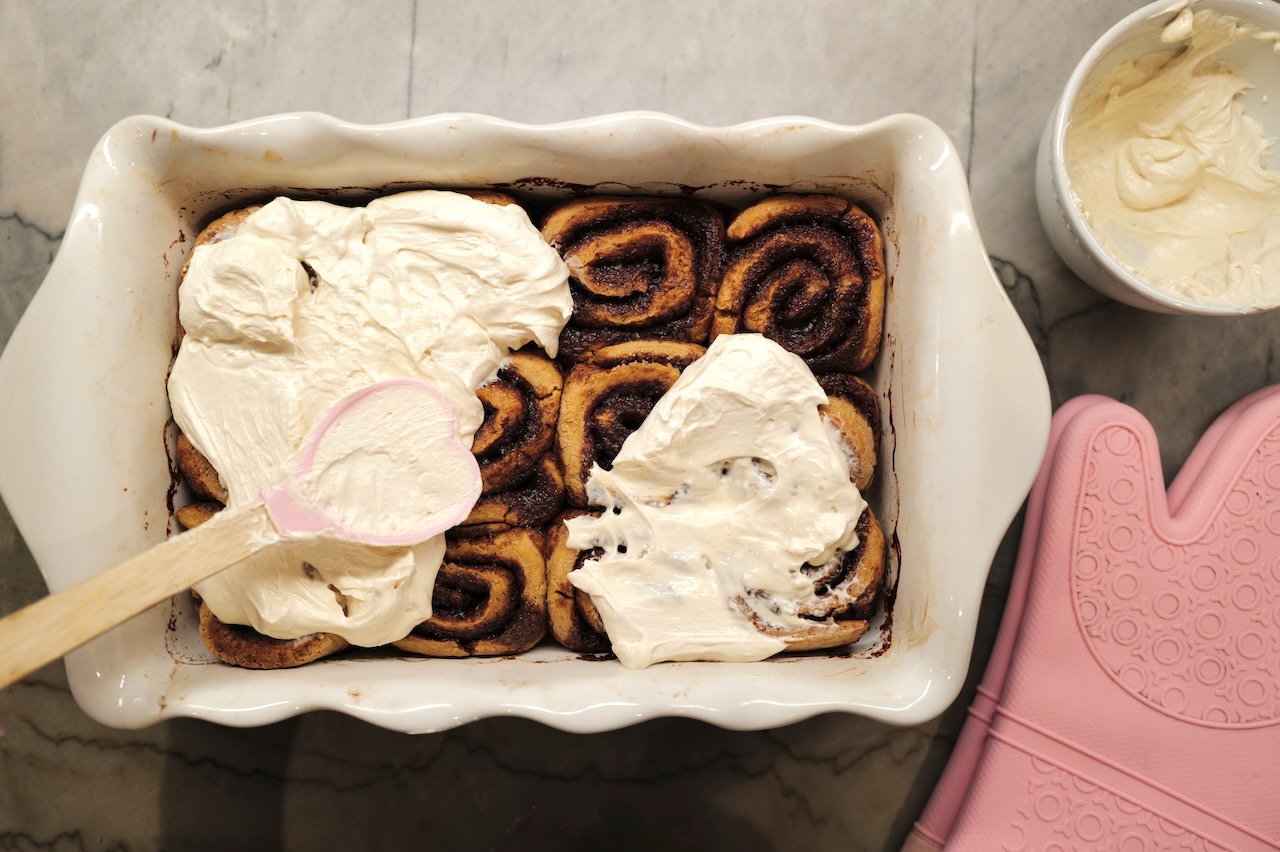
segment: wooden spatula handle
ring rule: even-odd
[[[0,689],[7,686],[40,667],[60,657],[133,616],[212,575],[247,558],[278,537],[265,507],[260,505],[234,513],[225,512],[211,520],[69,588],[38,601],[0,620]]]

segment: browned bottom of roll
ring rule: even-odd
[[[566,379],[557,431],[567,499],[572,506],[587,506],[586,483],[594,463],[608,469],[627,437],[639,427],[659,400],[679,377],[682,370],[702,356],[706,350],[699,345],[666,341],[634,341],[599,349],[586,363],[575,365]]]
[[[189,530],[209,520],[224,508],[222,503],[212,501],[200,501],[177,509],[174,514],[181,525]]]
[[[494,190],[482,189],[458,189],[445,191],[454,191],[480,201],[497,206],[509,206],[517,204],[516,199],[508,194]]]
[[[448,533],[445,557],[437,578],[432,599],[433,615],[403,639],[393,643],[398,649],[428,656],[460,657],[514,654],[532,648],[546,633],[546,587],[541,530],[497,525],[478,525],[456,528]]]
[[[250,669],[274,669],[296,667],[334,654],[348,647],[348,643],[336,634],[318,633],[291,640],[274,639],[259,633],[251,627],[224,623],[213,614],[204,602],[197,598],[199,615],[199,631],[203,644],[219,660],[228,664]]]
[[[570,510],[560,516],[548,530],[546,547],[547,559],[547,601],[549,628],[555,640],[570,650],[582,653],[607,653],[612,649],[598,611],[588,594],[579,590],[569,582],[568,575],[585,561],[595,555],[595,551],[577,551],[567,546],[567,530],[564,525],[565,520],[585,514],[583,510]]]

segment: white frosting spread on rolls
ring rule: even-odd
[[[483,488],[477,460],[459,440],[451,405],[433,386],[410,378],[378,383],[347,397],[331,410],[312,431],[292,472],[279,489],[265,492],[262,496],[278,532],[293,539],[325,536],[380,545],[413,545],[447,530],[467,517]]]
[[[1219,52],[1250,37],[1275,48],[1278,37],[1217,12],[1186,7],[1162,30],[1162,40],[1170,45],[1191,40],[1176,50],[1158,51],[1131,62],[1124,62],[1089,84],[1072,113],[1066,143],[1068,176],[1078,206],[1099,241],[1119,262],[1155,286],[1193,301],[1245,309],[1268,307],[1280,304],[1280,173],[1265,168],[1271,141],[1258,123],[1246,114],[1239,97],[1252,86]]]
[[[814,595],[814,583],[801,571],[805,564],[820,565],[858,544],[856,525],[867,504],[849,478],[848,456],[818,410],[828,399],[802,360],[759,334],[720,335],[661,399],[639,429],[628,437],[609,471],[594,467],[587,486],[590,503],[605,508],[599,517],[584,516],[568,521],[569,546],[579,550],[601,548],[602,553],[568,575],[574,586],[591,594],[620,662],[634,669],[662,661],[699,660],[756,661],[784,650],[784,640],[758,630],[752,620],[784,629],[803,629],[814,624],[800,615],[801,605]]]
[[[181,322],[186,332],[169,380],[169,392],[176,424],[221,474],[229,493],[228,507],[242,506],[282,480],[308,433],[331,406],[352,392],[388,378],[421,378],[441,390],[456,415],[457,439],[468,448],[484,414],[474,390],[494,373],[508,352],[533,340],[552,354],[571,309],[567,269],[518,207],[490,205],[456,193],[420,191],[378,198],[362,209],[278,198],[243,220],[231,236],[196,248],[179,292]],[[445,548],[442,534],[414,547],[371,547],[329,540],[284,543],[198,585],[196,590],[222,621],[250,625],[265,635],[287,640],[315,632],[334,632],[356,645],[375,646],[399,639],[430,615],[432,587]],[[407,435],[369,435],[370,443],[410,440]]]

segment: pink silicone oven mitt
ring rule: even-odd
[[[1165,495],[1153,433],[1144,419],[1127,406],[1093,395],[1072,400],[1056,413],[1046,460],[1029,500],[1023,538],[1002,628],[962,737],[907,849],[1273,849],[1280,834],[1280,572],[1280,387],[1268,388],[1237,403],[1209,429]]]

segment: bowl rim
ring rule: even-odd
[[[1207,303],[1183,297],[1158,287],[1119,262],[1107,251],[1085,219],[1076,201],[1066,167],[1065,146],[1072,111],[1080,92],[1102,59],[1138,29],[1167,16],[1169,21],[1184,9],[1201,7],[1244,18],[1252,11],[1270,19],[1280,28],[1280,5],[1273,0],[1154,0],[1126,16],[1106,30],[1089,48],[1074,67],[1053,110],[1048,129],[1048,161],[1053,184],[1053,196],[1072,238],[1094,264],[1135,299],[1125,301],[1162,312],[1210,316],[1234,316],[1268,312],[1280,306],[1236,306]]]

